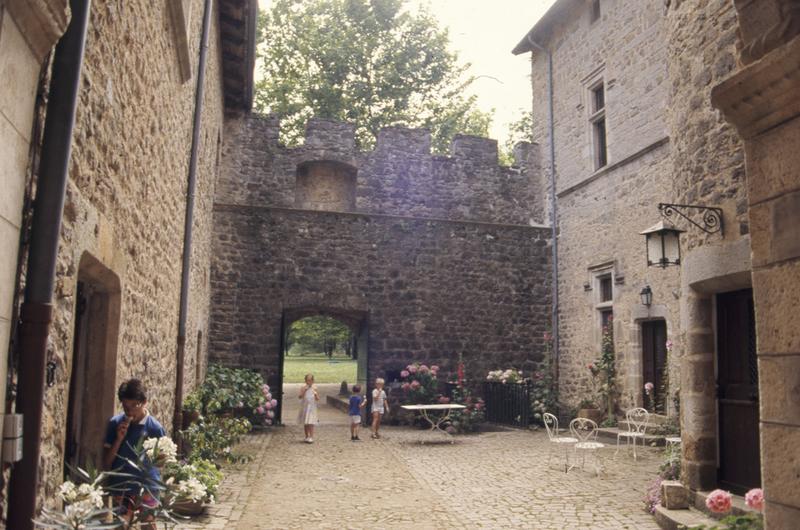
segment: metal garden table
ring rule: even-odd
[[[445,437],[449,438],[451,443],[454,443],[452,435],[445,430],[441,428],[441,425],[450,419],[451,412],[454,410],[459,410],[467,408],[463,405],[457,404],[432,404],[428,405],[402,405],[401,408],[411,411],[418,411],[422,417],[430,424],[430,432],[441,432]],[[429,412],[438,412],[443,413],[439,416],[430,417]],[[425,443],[421,438],[419,443]]]

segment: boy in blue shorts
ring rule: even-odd
[[[135,476],[140,483],[132,483],[122,484],[118,476],[115,486],[120,489],[114,491],[115,502],[120,505],[121,515],[126,521],[130,522],[136,511],[152,509],[158,506],[154,486],[161,481],[159,470],[155,466],[135,467],[128,460],[136,463],[141,462],[134,449],[142,439],[166,436],[164,428],[146,409],[147,398],[142,382],[137,379],[129,379],[121,384],[118,390],[118,397],[122,405],[123,413],[113,416],[109,421],[104,442],[103,465],[105,469],[112,470]]]
[[[352,389],[353,394],[349,400],[349,408],[348,413],[350,420],[351,441],[360,441],[358,434],[359,428],[362,421],[361,409],[366,405],[366,400],[364,396],[360,395],[361,389],[360,385],[354,385]]]

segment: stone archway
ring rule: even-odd
[[[317,316],[329,317],[346,325],[356,338],[355,343],[357,366],[356,382],[366,388],[369,372],[369,353],[368,349],[369,337],[368,313],[366,311],[314,305],[305,305],[296,307],[284,308],[281,320],[278,372],[271,378],[270,385],[273,389],[273,395],[278,395],[278,407],[276,413],[277,422],[283,422],[284,402],[284,365],[287,353],[287,338],[290,328],[293,323],[308,317]]]

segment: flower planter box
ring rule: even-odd
[[[205,504],[201,501],[181,500],[183,501],[177,501],[173,503],[171,508],[173,512],[179,515],[191,517],[199,515],[205,510]]]
[[[583,409],[579,409],[577,413],[577,417],[590,419],[599,424],[602,420],[604,416],[604,411],[600,409],[596,408],[585,408]]]

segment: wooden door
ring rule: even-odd
[[[718,480],[720,485],[738,493],[760,486],[759,422],[758,413],[758,380],[755,330],[752,289],[717,294],[717,368],[719,431],[719,457]]]
[[[643,395],[643,402],[646,408],[652,412],[665,413],[666,394],[669,390],[665,388],[666,378],[666,372],[667,352],[666,348],[667,334],[666,322],[662,320],[642,322],[643,381],[646,383],[650,382],[654,384],[653,398],[655,406],[655,410],[651,407],[649,398],[644,393],[644,388],[640,389]]]

